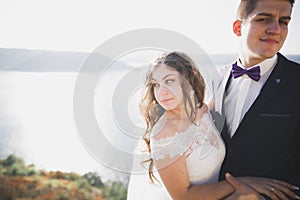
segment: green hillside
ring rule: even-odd
[[[11,155],[0,161],[0,200],[27,200],[31,199],[46,200],[67,200],[71,199],[88,200],[125,200],[127,195],[127,187],[121,182],[109,182],[103,183],[97,173],[91,172],[85,174],[81,176],[76,173],[66,173],[59,171],[52,171],[48,172],[36,169],[33,164],[26,166],[21,158],[17,157],[14,155]]]

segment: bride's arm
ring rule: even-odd
[[[278,199],[278,196],[281,199],[287,199],[287,195],[293,199],[299,199],[299,197],[293,193],[293,190],[297,189],[296,187],[282,181],[264,178],[256,177],[241,177],[236,179],[228,174],[226,177],[227,181],[223,181],[214,183],[210,183],[198,185],[190,185],[189,177],[186,164],[186,158],[184,154],[170,164],[166,164],[166,162],[160,161],[155,162],[158,169],[159,174],[163,183],[171,196],[174,200],[181,199],[187,199],[191,200],[196,199],[210,200],[223,199],[227,197],[228,200],[235,199],[264,199],[258,194],[265,194],[270,198],[274,200]],[[267,186],[271,187],[270,186],[270,182],[272,182],[271,186],[273,186],[276,190],[270,191]],[[237,179],[239,184],[234,184],[234,182],[237,183]]]
[[[186,164],[186,158],[184,154],[178,158],[170,164],[163,166],[159,160],[155,162],[158,169],[159,174],[163,182],[171,197],[175,200],[182,199],[186,200],[187,199],[191,200],[196,199],[212,200],[221,199],[226,197],[231,194],[235,190],[233,186],[226,181],[217,182],[215,183],[203,184],[195,186],[190,185],[189,177]]]

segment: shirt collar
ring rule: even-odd
[[[261,74],[260,72],[261,76],[265,74],[266,72],[275,67],[275,66],[277,62],[277,57],[278,57],[276,53],[272,58],[267,59],[260,63],[259,63],[256,65],[249,68],[247,69],[249,69],[256,66],[260,66]],[[237,59],[237,63],[239,67],[245,68],[241,63],[239,59]]]

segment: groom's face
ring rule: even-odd
[[[288,33],[288,26],[290,19],[291,11],[292,7],[289,1],[283,0],[262,0],[258,1],[255,9],[249,15],[246,19],[239,21],[239,36],[241,40],[241,50],[243,55],[249,58],[256,59],[259,61],[263,61],[265,59],[273,57],[281,48],[283,45]]]

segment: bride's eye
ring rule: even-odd
[[[154,87],[158,87],[160,85],[156,83],[152,83],[153,88]]]
[[[176,79],[168,79],[164,82],[167,84],[173,83],[175,80]]]

